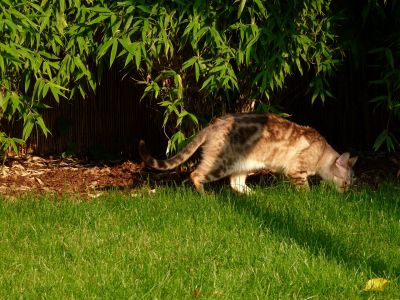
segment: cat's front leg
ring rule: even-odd
[[[308,191],[310,188],[309,189],[308,177],[308,173],[305,171],[295,171],[287,173],[287,176],[289,179],[295,186],[298,190],[304,190]]]
[[[252,193],[252,190],[246,185],[245,180],[246,182],[247,173],[242,173],[238,174],[232,174],[230,177],[230,185],[234,191],[238,192],[239,193],[248,195]]]

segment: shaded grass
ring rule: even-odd
[[[78,201],[67,198],[57,199],[49,196],[20,198],[14,202],[0,201],[0,230],[2,234],[0,246],[0,298],[80,298],[123,299],[127,298],[164,299],[216,298],[227,299],[303,299],[307,298],[332,299],[396,299],[400,298],[398,278],[400,274],[400,188],[389,184],[376,191],[365,189],[341,195],[326,187],[318,187],[307,193],[299,193],[283,183],[267,189],[258,189],[254,195],[248,197],[238,196],[227,189],[217,190],[207,195],[198,195],[190,187],[158,188],[155,194],[150,194],[144,189],[131,196],[114,192],[93,201]],[[392,281],[383,293],[367,293],[362,291],[365,282],[372,277],[384,277]]]

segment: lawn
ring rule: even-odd
[[[242,196],[234,194],[227,188],[212,190],[204,195],[197,194],[190,186],[157,188],[152,193],[145,188],[137,191],[111,192],[91,201],[59,196],[24,196],[12,201],[0,199],[0,298],[53,299],[190,299],[194,298],[235,299],[400,299],[400,186],[386,184],[377,190],[361,189],[342,195],[327,187],[315,187],[309,192],[298,192],[286,184],[279,184],[271,187],[258,188],[253,196]],[[363,292],[367,279],[383,277],[391,281],[383,292]]]

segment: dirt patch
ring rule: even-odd
[[[400,151],[395,153],[361,153],[357,162],[354,169],[356,177],[356,185],[368,185],[376,189],[382,182],[393,182],[400,183]]]
[[[137,163],[130,161],[118,161],[96,162],[71,158],[65,159],[49,157],[41,157],[29,155],[21,157],[10,157],[1,169],[0,178],[0,194],[12,196],[18,193],[33,192],[72,193],[90,197],[96,197],[108,190],[129,189],[136,188],[147,183],[149,186],[175,183],[179,184],[189,178],[188,174],[190,170],[180,170],[172,172],[156,172],[144,167],[142,163]],[[375,188],[385,181],[391,181],[400,182],[400,153],[389,154],[385,153],[363,153],[356,165],[355,172],[358,179],[357,185],[369,185]]]
[[[158,182],[162,183],[166,181],[181,180],[183,173],[179,175],[176,171],[169,174],[152,172],[144,168],[143,164],[129,161],[123,161],[94,162],[71,158],[65,159],[49,157],[41,157],[28,155],[23,157],[12,157],[8,158],[4,166],[0,170],[0,193],[5,195],[12,196],[18,193],[31,192],[73,193],[85,196],[96,197],[108,190],[131,189],[149,182]]]

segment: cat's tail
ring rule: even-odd
[[[159,160],[152,157],[147,150],[144,140],[140,140],[139,145],[139,153],[141,157],[146,164],[148,166],[158,170],[170,170],[175,168],[189,159],[204,142],[205,142],[206,138],[205,130],[203,130],[183,149],[178,153],[174,156],[168,159],[164,160]]]

